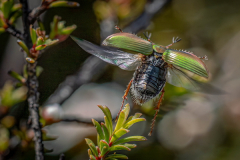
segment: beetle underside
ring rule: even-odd
[[[134,73],[133,80],[131,87],[131,91],[134,102],[141,105],[146,102],[152,99],[158,95],[159,95],[165,85],[166,81],[166,77],[167,69],[165,62],[162,60],[161,55],[155,52],[151,55],[150,56],[146,56],[145,60],[144,60]]]

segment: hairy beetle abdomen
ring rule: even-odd
[[[145,62],[147,63],[142,63],[135,72],[134,74],[131,90],[135,103],[140,104],[142,104],[155,97],[161,92],[166,82],[166,78],[165,77],[167,72],[167,68],[163,65],[162,66],[160,65],[156,66],[149,62]]]

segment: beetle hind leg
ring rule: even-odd
[[[153,120],[152,119],[151,129],[148,135],[151,136],[154,128],[156,119],[159,111],[160,107],[164,94],[165,90],[164,92],[164,89],[161,91],[162,93],[160,97],[156,108],[154,109],[156,110]]]
[[[133,79],[132,78],[128,85],[124,95],[122,98],[123,98],[122,104],[120,109],[116,117],[115,121],[117,121],[119,115],[122,110],[122,107],[123,109],[125,98],[127,101],[127,96],[130,90]]]

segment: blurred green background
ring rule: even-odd
[[[227,92],[223,95],[210,95],[202,93],[194,93],[181,88],[166,84],[164,100],[153,136],[148,137],[148,141],[137,143],[138,147],[130,152],[122,152],[132,159],[142,160],[149,159],[178,160],[236,160],[240,159],[240,57],[240,0],[171,0],[152,19],[148,27],[137,34],[143,37],[142,31],[148,31],[152,33],[151,39],[155,44],[167,45],[171,43],[173,37],[179,37],[183,40],[171,48],[191,51],[198,56],[208,55],[208,61],[205,61],[211,73],[211,79],[210,83]],[[58,8],[49,10],[42,16],[45,27],[49,34],[50,24],[54,15],[60,15],[67,25],[77,24],[77,28],[72,35],[99,45],[104,37],[102,33],[108,29],[110,33],[119,32],[113,28],[117,23],[123,30],[143,12],[147,3],[152,1],[140,0],[74,0],[80,3],[80,8]],[[92,118],[102,118],[101,111],[97,108],[96,104],[107,105],[115,115],[120,106],[123,93],[134,72],[124,71],[114,66],[109,65],[103,74],[95,81],[80,88],[67,100],[62,105],[64,114],[77,117]],[[57,88],[60,83],[68,76],[76,73],[89,55],[74,43],[69,37],[67,40],[48,49],[41,57],[38,64],[45,69],[39,78],[40,104],[44,107],[48,98]],[[87,146],[83,138],[90,137],[96,140],[94,127],[73,123],[62,122],[46,127],[49,133],[58,136],[57,140],[45,143],[46,147],[55,149],[53,153],[48,154],[47,159],[58,159],[58,154],[65,152],[67,160],[88,159]],[[5,33],[0,35],[0,86],[2,87],[5,81],[11,79],[6,72],[11,69],[21,73],[24,62],[24,58],[17,45],[14,38]],[[129,103],[134,107],[132,113],[137,111],[143,112],[148,121],[132,128],[131,135],[141,134],[147,136],[150,129],[150,124],[154,113],[153,108],[154,101],[142,106],[134,106],[130,98]],[[36,0],[29,3],[32,8],[40,5],[40,0]],[[25,154],[25,159],[32,159],[32,153]],[[21,28],[21,19],[16,26]]]

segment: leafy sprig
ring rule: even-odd
[[[53,21],[51,25],[51,29],[52,29],[49,36],[47,35],[46,34],[46,30],[45,32],[44,27],[41,22],[42,21],[38,21],[39,28],[34,29],[31,24],[30,29],[30,35],[33,46],[29,49],[26,44],[22,40],[18,40],[17,42],[22,49],[27,55],[26,60],[29,63],[35,63],[39,55],[39,51],[44,49],[49,46],[55,44],[60,41],[64,41],[76,28],[76,25],[74,25],[66,27],[64,26],[65,22],[66,21],[58,21],[62,18],[58,16],[55,16]]]
[[[51,24],[51,31],[49,35],[49,38],[52,39],[56,39],[56,38],[60,40],[61,41],[65,40],[76,28],[77,26],[74,24],[70,26],[65,27],[65,23],[67,22],[63,21],[59,21],[61,20],[61,17],[56,15],[55,17],[54,15],[53,22]]]
[[[22,5],[18,3],[16,4],[14,4],[14,0],[1,0],[0,3],[0,31],[2,32],[10,26],[8,25],[13,25],[17,18],[21,16],[21,10],[20,10],[22,6]]]
[[[142,141],[146,140],[146,138],[142,136],[131,136],[123,138],[120,138],[124,135],[130,131],[129,128],[134,124],[141,121],[145,121],[145,118],[140,118],[141,114],[137,113],[133,116],[128,117],[130,109],[130,107],[128,103],[122,111],[121,111],[119,116],[114,130],[113,131],[112,117],[111,113],[108,107],[99,105],[98,107],[102,110],[105,115],[104,118],[105,123],[102,122],[100,125],[96,120],[92,119],[92,121],[97,131],[97,147],[90,139],[86,138],[85,140],[89,147],[88,152],[90,160],[104,160],[104,159],[108,160],[127,159],[129,158],[125,155],[121,154],[107,154],[111,152],[119,150],[125,150],[130,151],[131,149],[137,147],[135,146],[137,145],[128,143],[128,142],[137,141]]]

